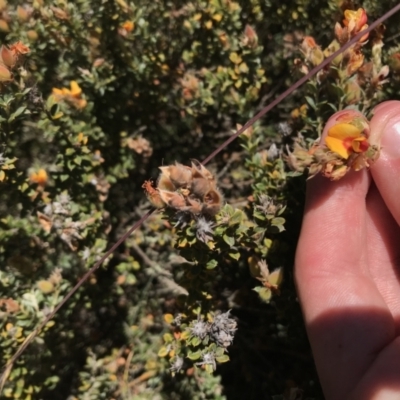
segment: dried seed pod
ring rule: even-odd
[[[204,167],[200,162],[196,160],[192,160],[192,173],[193,179],[191,189],[192,189],[192,193],[201,199],[212,189],[214,188],[216,183],[214,177],[209,170]]]
[[[164,171],[163,171],[161,175],[159,177],[157,181],[157,188],[163,190],[172,191],[176,190],[176,188],[170,179]],[[160,167],[160,169],[163,168],[168,168],[166,167]]]
[[[200,177],[202,177],[209,180],[210,181],[215,182],[215,179],[211,172],[206,168],[197,160],[193,159],[192,162],[192,170],[193,178]]]
[[[165,202],[161,199],[159,191],[153,186],[153,182],[149,180],[148,180],[143,183],[142,188],[143,188],[148,199],[154,207],[158,208],[162,208],[166,206],[166,202]]]
[[[191,192],[197,197],[201,199],[211,190],[211,185],[210,181],[203,177],[197,177],[193,179],[191,187]]]
[[[192,214],[196,215],[201,213],[202,211],[202,207],[203,207],[200,201],[191,198],[187,198],[186,200],[188,205],[184,208],[181,210],[190,212]]]
[[[204,202],[203,207],[202,209],[203,213],[208,215],[213,216],[218,213],[222,205],[222,196],[218,190],[216,189],[211,189],[204,197]]]
[[[192,179],[192,171],[190,167],[180,164],[176,162],[175,165],[171,165],[166,167],[159,167],[164,175],[170,180],[177,189],[183,187],[189,187]]]
[[[176,192],[171,192],[159,189],[158,191],[161,199],[169,206],[176,209],[181,209],[185,207],[186,205],[185,198],[180,194]]]

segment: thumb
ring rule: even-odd
[[[400,226],[400,128],[400,101],[387,101],[377,106],[374,111],[375,113],[370,123],[370,142],[381,146],[381,155],[371,168],[372,176],[389,210]]]

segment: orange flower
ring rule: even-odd
[[[25,45],[21,42],[19,41],[10,45],[9,47],[12,52],[17,55],[17,56],[26,54],[30,52],[30,49]]]
[[[44,169],[40,169],[37,171],[35,171],[30,174],[29,177],[31,183],[35,183],[39,185],[40,186],[44,186],[46,185],[48,180],[48,176],[46,170]]]
[[[327,146],[332,152],[336,153],[346,160],[353,153],[363,153],[367,151],[369,147],[368,139],[363,135],[363,131],[359,128],[349,123],[338,123],[330,128],[328,131],[328,134],[325,140]]]
[[[134,24],[132,21],[127,21],[123,23],[121,27],[124,29],[128,32],[134,31],[133,30],[135,25]]]
[[[355,73],[360,68],[361,68],[364,62],[364,55],[360,52],[354,52],[354,50],[351,54],[346,70],[346,71],[349,76]]]
[[[347,28],[350,34],[353,36],[366,29],[369,26],[366,24],[367,20],[367,15],[364,9],[360,8],[356,11],[352,10],[345,10],[344,14],[345,18],[343,21],[343,23]],[[368,39],[368,34],[365,34],[358,42],[363,42]]]
[[[360,8],[356,11],[352,10],[345,10],[344,13],[345,19],[343,20],[343,24],[348,27],[353,29],[349,29],[355,31],[355,33],[357,33],[362,30],[367,22],[367,15],[364,9]]]

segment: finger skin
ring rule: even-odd
[[[389,211],[379,191],[377,190],[376,185],[372,184],[369,190],[367,198],[367,207],[368,215],[367,224],[368,260],[369,270],[373,280],[390,311],[396,326],[396,335],[400,334],[400,247],[399,243],[400,233],[400,228]]]
[[[371,166],[371,172],[374,180],[386,204],[396,221],[400,226],[400,130],[400,101],[387,101],[376,107],[374,111],[375,113],[370,123],[371,135],[370,141],[381,147],[381,153],[379,159]]]
[[[296,256],[296,283],[319,376],[327,399],[347,399],[356,388],[356,384],[367,371],[383,348],[395,339],[396,329],[392,315],[372,278],[368,264],[368,216],[366,199],[370,183],[370,178],[367,171],[352,173],[335,183],[319,177],[309,181],[304,219]]]

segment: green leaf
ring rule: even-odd
[[[201,343],[201,339],[198,337],[194,337],[190,340],[190,344],[195,347],[199,346]]]
[[[206,372],[210,374],[212,374],[214,371],[214,369],[212,365],[210,364],[206,364],[205,367]]]
[[[218,264],[219,263],[215,260],[213,259],[209,261],[208,261],[206,265],[206,269],[210,270],[215,268]]]
[[[167,356],[168,352],[169,352],[167,347],[165,346],[163,346],[163,348],[162,346],[158,352],[158,356],[162,358]]]
[[[25,111],[28,108],[24,106],[20,106],[15,112],[11,114],[8,120],[9,123],[13,121]],[[29,109],[25,114],[29,114],[30,113]]]
[[[280,217],[275,217],[277,218],[273,218],[271,222],[273,226],[274,225],[278,225],[276,226],[282,225],[286,224],[284,223],[286,222],[284,218]]]
[[[316,110],[317,108],[317,107],[314,101],[311,97],[307,96],[305,96],[305,99],[308,104],[309,104],[312,109]]]
[[[240,253],[238,252],[234,252],[236,253],[229,253],[229,256],[232,258],[236,260],[239,260],[240,256]]]
[[[272,297],[272,292],[269,288],[263,287],[257,287],[253,289],[253,290],[257,292],[259,296],[264,302],[269,303]]]
[[[216,357],[216,361],[219,363],[224,363],[229,361],[230,359],[228,355],[226,354],[223,355],[218,357]]]
[[[235,239],[233,237],[227,236],[225,233],[223,236],[223,240],[231,247],[233,247],[235,243]]]
[[[193,361],[200,359],[201,355],[201,351],[200,350],[195,352],[189,351],[187,357],[188,358]]]
[[[237,209],[231,217],[229,221],[229,225],[231,226],[236,224],[240,224],[243,220],[243,212]]]

